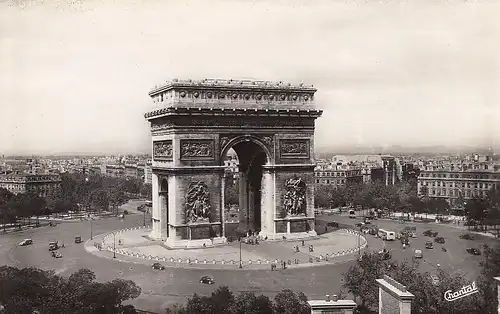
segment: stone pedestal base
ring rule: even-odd
[[[165,239],[163,239],[161,233],[156,230],[153,229],[148,235],[148,239],[149,238],[153,240],[161,241],[165,241]]]
[[[215,246],[227,244],[227,239],[224,237],[218,237],[210,239],[187,240],[183,240],[167,239],[165,244],[168,248],[177,249],[182,249],[191,248],[189,249],[198,248],[196,249],[203,248],[211,247]]]
[[[309,231],[309,232],[287,233],[280,233],[268,234],[264,232],[260,232],[259,235],[265,238],[267,235],[268,241],[293,240],[307,240],[318,236],[316,232],[317,231]],[[285,237],[286,239],[282,238]]]

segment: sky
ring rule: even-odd
[[[157,84],[173,78],[190,79],[212,78],[273,80],[312,84],[317,88],[316,105],[325,112],[317,122],[315,142],[317,147],[376,146],[421,146],[444,145],[493,146],[498,153],[500,145],[500,1],[432,1],[428,0],[408,1],[321,1],[186,0],[182,1],[95,1],[12,1],[0,0],[0,153],[122,153],[149,152],[151,145],[148,123],[142,115],[153,107],[147,92]]]

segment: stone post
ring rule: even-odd
[[[272,172],[268,170],[264,169],[262,174],[261,195],[261,233],[265,236],[269,236],[271,237],[274,233],[274,176]]]
[[[353,314],[356,307],[356,303],[352,300],[338,300],[338,297],[335,295],[332,296],[326,295],[324,300],[313,300],[307,301],[311,309],[311,314],[334,313]]]
[[[376,280],[379,287],[379,314],[411,314],[411,303],[415,296],[407,291],[406,287],[397,282],[389,276],[385,275],[383,279],[378,279]]]
[[[225,186],[226,174],[224,170],[222,177],[221,186],[221,214],[220,218],[222,223],[221,224],[221,235],[219,236],[225,237]]]
[[[495,282],[496,280],[497,288],[497,312],[500,314],[500,277],[494,277]]]
[[[160,214],[161,213],[160,208],[160,202],[159,197],[160,199],[159,190],[159,178],[157,174],[153,173],[152,174],[152,211],[151,209],[152,215],[152,230],[150,234],[150,237],[156,239],[160,236],[158,228],[159,228]]]

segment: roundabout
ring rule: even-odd
[[[359,233],[348,229],[343,229],[321,235],[306,241],[297,240],[269,241],[261,241],[256,244],[251,244],[235,242],[224,245],[198,249],[169,249],[160,241],[149,240],[147,236],[152,229],[148,227],[134,227],[114,231],[96,236],[93,241],[87,241],[85,247],[87,251],[98,256],[103,256],[102,250],[113,253],[115,259],[122,259],[152,262],[157,261],[168,267],[183,267],[207,269],[229,269],[233,268],[268,269],[274,264],[281,264],[285,262],[288,268],[309,267],[335,263],[356,252],[366,247],[367,243],[365,237]]]
[[[303,262],[297,265],[291,264],[285,271],[278,266],[278,271],[271,271],[271,264],[251,265],[244,263],[243,268],[239,269],[239,256],[236,264],[222,264],[221,260],[236,259],[234,253],[237,248],[239,254],[239,242],[233,242],[219,249],[228,251],[228,259],[217,250],[206,254],[217,261],[215,265],[201,262],[204,258],[198,257],[199,262],[184,263],[159,261],[166,266],[165,270],[153,270],[151,266],[156,260],[119,254],[113,259],[113,252],[106,249],[100,251],[92,244],[102,242],[102,235],[110,234],[115,230],[132,229],[144,231],[142,214],[130,214],[123,220],[112,218],[93,221],[92,226],[94,236],[90,239],[90,221],[58,223],[57,227],[48,227],[0,235],[0,264],[18,267],[35,267],[47,270],[52,270],[61,275],[68,276],[80,268],[87,268],[94,272],[98,281],[108,281],[118,278],[135,281],[142,289],[141,295],[130,302],[139,309],[158,312],[175,303],[183,303],[195,293],[202,295],[209,295],[221,285],[227,286],[235,293],[247,291],[272,297],[282,290],[287,288],[305,293],[310,298],[322,298],[326,292],[332,294],[339,292],[342,284],[342,273],[346,272],[357,256],[354,252],[324,261],[309,263],[307,258],[296,257]],[[308,252],[309,241],[304,248],[300,242],[277,241],[255,245],[242,244],[242,260],[255,259],[250,254],[282,260],[293,259],[294,254],[300,254],[318,256],[337,251],[335,244],[328,245],[326,240],[320,236],[314,245],[314,252]],[[63,241],[66,247],[59,249],[62,258],[52,258],[47,246],[52,241]],[[209,276],[215,279],[215,284],[210,285],[199,284],[202,276]],[[357,243],[353,235],[342,235],[342,239],[351,239],[351,245],[346,246],[343,250],[355,247]],[[121,208],[131,212],[138,206],[133,201]],[[27,246],[17,246],[25,238],[31,238],[34,244]],[[368,238],[368,249],[379,249],[377,242]],[[75,236],[81,236],[83,243],[74,243]],[[298,244],[300,248],[300,253],[294,253],[293,249]],[[186,250],[182,254],[194,255],[194,251]],[[126,250],[127,238],[121,248]],[[220,248],[206,248],[207,252]],[[118,248],[119,235],[116,239]]]

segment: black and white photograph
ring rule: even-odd
[[[490,0],[210,0],[0,0],[0,314],[473,314],[500,314],[500,1]]]

